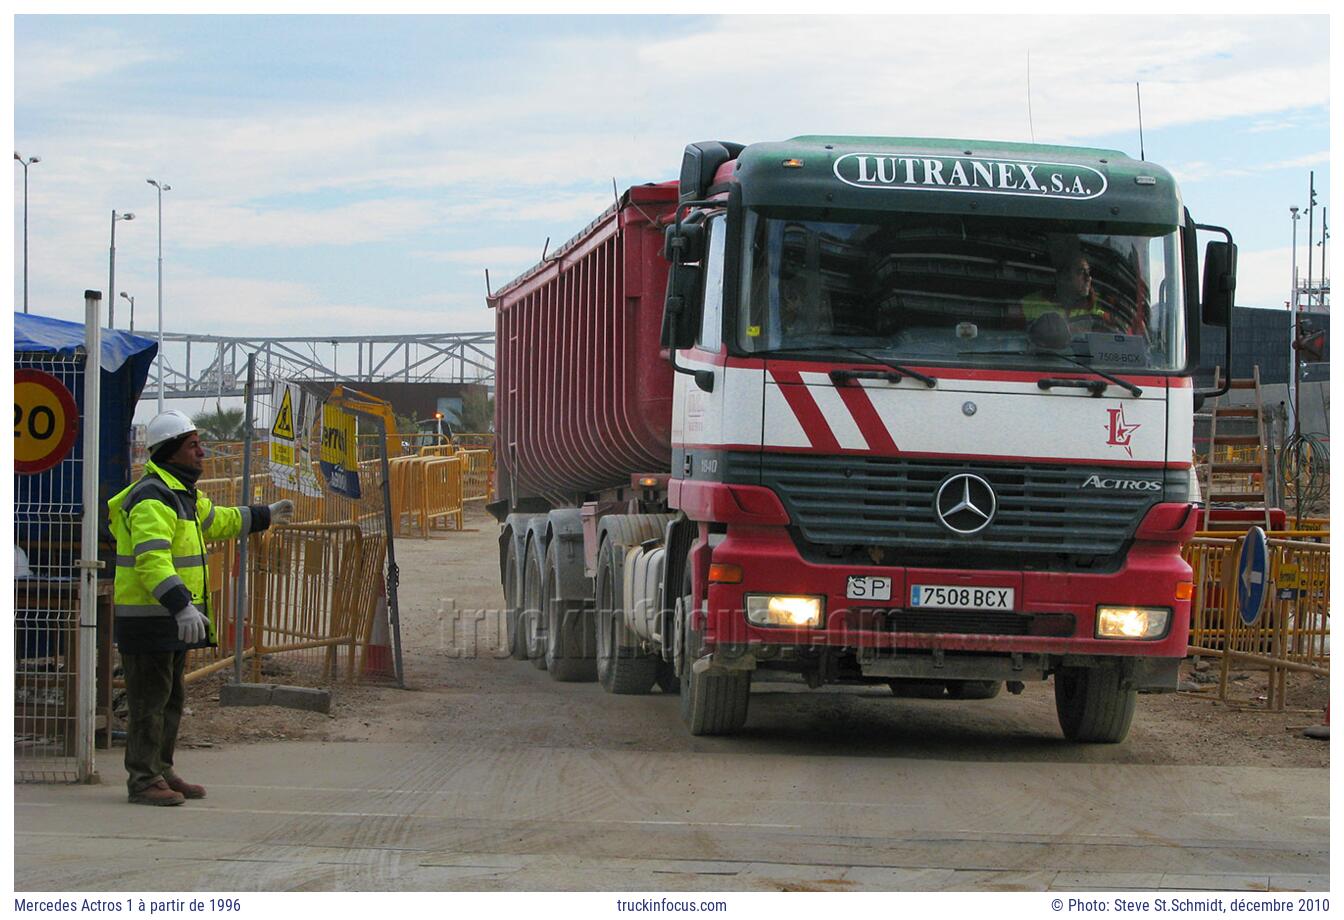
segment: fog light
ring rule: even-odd
[[[820,625],[824,606],[824,598],[812,596],[787,596],[747,595],[745,599],[748,619],[753,625],[779,627],[815,627]]]
[[[1171,614],[1169,608],[1102,606],[1097,609],[1096,638],[1132,639],[1147,639],[1160,638],[1166,634]]]

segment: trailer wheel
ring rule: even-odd
[[[957,700],[983,700],[995,698],[1000,694],[1003,685],[1003,681],[983,680],[956,680],[947,682],[947,694],[949,698]]]
[[[613,532],[604,542],[599,552],[595,582],[595,611],[597,650],[597,677],[603,689],[610,693],[628,695],[648,693],[656,678],[659,661],[639,653],[637,649],[622,645],[621,640],[625,631],[620,615],[622,592],[621,578],[622,564],[617,557],[625,552],[626,547]]]
[[[679,686],[681,716],[692,735],[728,735],[740,730],[746,722],[750,695],[751,672],[739,671],[722,674],[705,672],[695,673],[693,666],[701,647],[702,634],[690,626],[693,599],[690,570],[687,566],[683,581],[682,594],[676,601],[675,614],[676,631],[679,642]]]
[[[1077,668],[1064,667],[1055,672],[1054,681],[1057,715],[1065,737],[1071,741],[1086,742],[1116,743],[1125,740],[1136,708],[1137,690],[1121,688],[1119,668],[1113,667]]]
[[[523,607],[522,603],[520,579],[520,567],[518,563],[516,541],[510,539],[505,561],[504,579],[505,611],[505,645],[510,657],[516,660],[526,660],[528,656],[525,634],[520,621]]]
[[[519,614],[520,630],[527,658],[538,669],[546,669],[545,636],[542,620],[543,563],[537,550],[536,541],[528,541],[523,574],[523,607]]]
[[[595,680],[597,675],[591,647],[585,647],[593,634],[591,627],[586,628],[587,616],[581,603],[560,599],[557,552],[558,540],[553,540],[546,551],[542,580],[542,607],[545,625],[544,648],[545,666],[554,680],[566,682],[581,682]]]

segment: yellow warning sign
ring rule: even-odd
[[[1279,567],[1276,580],[1279,588],[1301,588],[1306,586],[1302,583],[1301,573],[1299,565],[1294,563],[1284,563]]]
[[[292,441],[296,439],[293,408],[291,397],[291,388],[287,386],[283,388],[283,397],[271,430],[272,436]]]

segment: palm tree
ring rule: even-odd
[[[198,415],[194,420],[203,440],[208,441],[240,441],[244,439],[245,416],[242,408],[230,409],[217,408],[214,412]]]

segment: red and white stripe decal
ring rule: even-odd
[[[794,370],[772,370],[771,375],[779,387],[780,394],[784,397],[813,449],[820,452],[833,454],[841,452],[841,446],[807,386],[803,383],[800,373]]]

